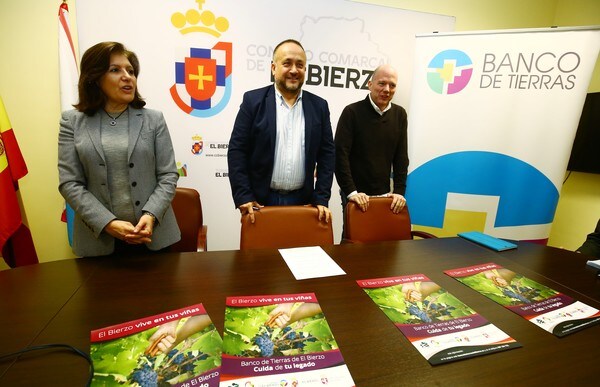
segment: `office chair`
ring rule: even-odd
[[[202,207],[199,193],[194,189],[189,188],[177,187],[175,196],[172,202],[172,206],[181,232],[181,240],[170,247],[170,251],[177,252],[189,252],[206,251],[207,247],[207,226],[203,224],[203,220]]]
[[[266,206],[255,212],[255,224],[251,223],[248,215],[243,215],[241,219],[241,225],[240,250],[263,248],[284,248],[326,245],[333,244],[333,237],[332,222],[326,223],[319,221],[317,208],[312,206]]]
[[[407,206],[404,207],[400,213],[394,214],[390,209],[392,198],[383,198],[375,197],[369,199],[369,206],[367,212],[362,212],[359,206],[355,203],[351,201],[347,203],[345,214],[344,231],[344,238],[343,243],[357,243],[400,240],[410,240],[415,237],[426,238],[437,238],[434,235],[423,231],[413,231]]]

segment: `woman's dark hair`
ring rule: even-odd
[[[121,43],[115,42],[101,42],[89,48],[84,54],[81,61],[80,75],[78,84],[79,102],[78,104],[73,105],[77,110],[90,116],[105,106],[107,99],[100,87],[99,82],[100,78],[107,72],[110,66],[110,59],[112,54],[124,55],[132,65],[136,79],[140,70],[139,61],[135,53],[126,49]],[[136,87],[134,98],[130,105],[135,108],[142,108],[147,103],[142,99]]]

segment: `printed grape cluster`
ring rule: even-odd
[[[145,387],[158,386],[158,375],[149,365],[145,364],[141,368],[134,370],[131,374],[129,379],[133,382],[137,383],[141,387]]]
[[[284,351],[296,350],[300,351],[305,347],[307,342],[316,342],[317,338],[307,333],[301,331],[296,333],[290,326],[286,327],[281,330],[272,327],[262,326],[259,331],[251,341],[258,347],[258,351],[254,350],[247,350],[241,355],[251,357],[260,357],[283,356],[287,355]]]
[[[503,294],[508,297],[518,300],[523,303],[530,304],[536,297],[540,296],[540,290],[538,289],[524,286],[514,285],[509,286],[509,287],[502,289]]]
[[[274,349],[274,344],[270,337],[269,333],[265,331],[261,334],[256,336],[252,341],[257,345],[262,356],[269,357],[273,355]]]
[[[207,359],[209,355],[196,351],[191,351],[184,353],[178,350],[174,349],[164,356],[161,362],[157,365],[157,360],[160,356],[141,355],[137,366],[129,375],[128,380],[132,385],[142,387],[159,387],[172,385],[168,381],[181,375],[187,374],[192,378],[195,366],[195,362]]]
[[[407,310],[409,314],[413,316],[421,322],[426,323],[430,323],[434,321],[442,321],[447,319],[452,316],[452,311],[457,308],[453,306],[440,303],[436,303],[426,299],[423,303],[423,307],[421,308],[416,304],[408,302],[408,306]]]

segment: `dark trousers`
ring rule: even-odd
[[[346,212],[346,208],[348,201],[347,196],[341,189],[339,192],[341,197],[342,215],[342,223],[343,221],[342,227],[342,231],[341,240],[343,241],[345,237],[345,226]]]
[[[277,205],[304,205],[308,204],[303,200],[302,195],[302,189],[297,190],[284,192],[281,191],[271,190],[266,204],[270,206]]]

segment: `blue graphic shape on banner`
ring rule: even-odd
[[[554,216],[559,197],[559,192],[551,181],[533,166],[510,156],[491,152],[475,151],[467,151],[444,155],[429,161],[411,172],[408,177],[406,195],[410,211],[412,223],[417,225],[442,228],[445,214],[448,193],[494,196],[500,197],[494,227],[503,227],[547,224],[553,221]]]
[[[441,52],[434,57],[430,62],[429,67],[443,68],[446,60],[451,59],[456,60],[456,65],[461,67],[466,66],[472,65],[472,62],[468,55],[467,55],[462,51],[454,49],[450,49]]]

